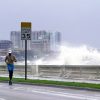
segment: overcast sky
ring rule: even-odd
[[[66,42],[78,45],[82,44],[86,44],[91,46],[94,47],[100,48],[100,0],[0,0],[0,40],[9,39],[10,39],[10,31],[19,31],[20,29],[20,22],[24,21],[28,21],[32,22],[32,31],[39,30],[53,31],[52,32],[58,31],[62,33],[62,37],[63,41],[67,41]]]

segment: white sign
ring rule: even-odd
[[[26,22],[22,22],[21,25],[21,40],[31,40],[31,23]]]

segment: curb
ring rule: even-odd
[[[68,89],[72,89],[83,90],[92,91],[96,91],[100,92],[100,89],[90,88],[82,87],[70,86],[56,85],[52,84],[48,84],[36,83],[29,83],[25,82],[27,83],[23,82],[14,82],[12,83],[19,84],[30,85],[43,86],[51,87],[58,88],[62,88],[66,89],[64,88]]]

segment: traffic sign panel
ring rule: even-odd
[[[31,40],[31,23],[29,22],[22,22],[21,25],[21,40]]]

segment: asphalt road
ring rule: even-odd
[[[67,89],[68,88],[63,89],[65,88],[58,88],[43,86],[28,85],[18,84],[14,84],[11,86],[8,85],[8,83],[0,83],[0,100],[100,100],[100,92],[83,90]]]

